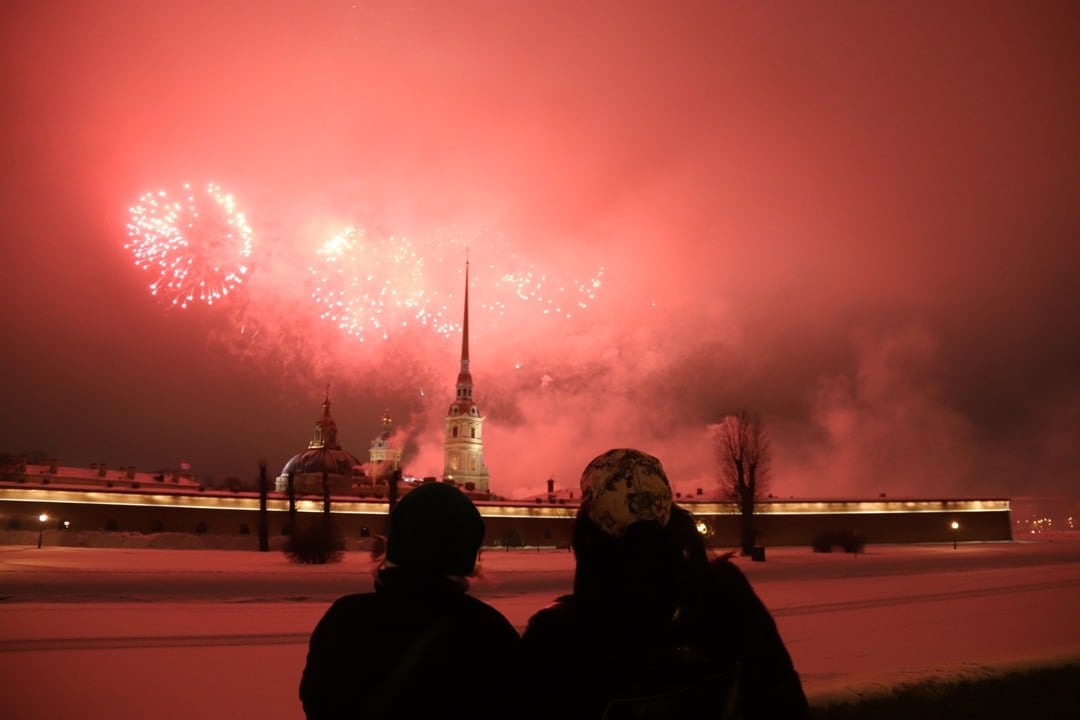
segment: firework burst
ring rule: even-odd
[[[188,184],[184,184],[181,198],[173,199],[164,191],[144,194],[130,210],[131,219],[127,226],[129,239],[125,246],[133,255],[137,267],[157,275],[149,286],[152,294],[183,309],[196,301],[210,305],[222,299],[242,283],[249,269],[253,234],[243,214],[237,211],[233,197],[214,184],[208,184],[204,193],[198,193]]]
[[[320,317],[360,340],[384,340],[406,328],[425,328],[447,338],[460,330],[460,298],[466,242],[440,233],[419,241],[395,236],[375,236],[352,226],[323,243],[316,251],[317,260],[308,268],[315,285],[311,295],[320,308]],[[598,295],[604,268],[587,280],[563,280],[525,261],[498,239],[484,238],[483,253],[495,255],[500,261],[474,265],[470,284],[474,294],[474,311],[488,315],[486,325],[493,330],[508,322],[515,327],[525,327],[538,316],[567,319],[588,308]]]
[[[362,341],[369,339],[388,339],[391,333],[413,326],[426,328],[447,337],[460,327],[450,319],[450,311],[437,290],[433,288],[425,264],[425,256],[409,238],[393,236],[371,240],[362,229],[351,227],[327,240],[316,252],[317,261],[308,268],[315,284],[312,297],[321,308],[321,317]]]
[[[570,319],[576,312],[585,310],[595,301],[602,284],[603,267],[591,279],[563,281],[530,265],[526,265],[522,269],[500,272],[493,265],[490,269],[495,300],[484,306],[503,317],[511,303],[523,303],[541,314]]]

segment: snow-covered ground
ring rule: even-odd
[[[309,632],[334,597],[371,588],[370,558],[353,552],[341,564],[313,567],[290,564],[281,553],[0,546],[0,707],[4,716],[28,720],[118,718],[233,720],[249,716],[269,720],[303,717],[295,695]],[[1080,539],[1059,537],[1035,542],[915,546],[870,546],[864,555],[820,555],[801,548],[770,548],[766,564],[736,559],[775,616],[813,703],[860,696],[928,678],[980,677],[1010,666],[1051,664],[1080,658]],[[485,551],[482,576],[473,583],[473,592],[499,608],[520,629],[531,613],[570,587],[572,556],[565,551]]]

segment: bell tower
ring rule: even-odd
[[[387,408],[382,418],[383,430],[371,442],[369,452],[369,459],[372,477],[377,480],[384,479],[391,473],[401,469],[402,449],[393,444],[392,419]]]
[[[443,481],[452,482],[466,490],[485,493],[489,491],[489,475],[483,460],[483,448],[482,427],[484,420],[473,398],[473,385],[469,362],[469,265],[466,261],[462,349],[459,372],[456,384],[456,395],[445,420]]]

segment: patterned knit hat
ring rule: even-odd
[[[665,527],[671,517],[672,493],[668,479],[659,460],[655,457],[633,449],[613,449],[597,457],[586,466],[581,478],[582,504],[589,518],[600,528],[613,537],[622,537],[629,525],[639,521],[653,521]]]
[[[443,576],[467,576],[474,571],[476,558],[484,536],[484,523],[475,505],[464,493],[450,485],[436,482],[424,484],[406,493],[390,514],[385,558],[396,565],[419,572]]]

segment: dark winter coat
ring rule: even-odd
[[[381,571],[374,592],[341,597],[329,609],[313,631],[299,694],[308,720],[379,718],[485,718],[504,717],[519,667],[520,640],[515,629],[496,609],[465,593],[462,587],[450,579],[414,575],[398,567]]]
[[[572,595],[564,596],[532,617],[522,638],[528,674],[545,677],[544,692],[534,695],[538,718],[595,718],[615,716],[610,703],[624,697],[664,695],[693,693],[689,715],[699,718],[732,717],[777,720],[807,718],[808,707],[801,683],[773,620],[741,571],[725,559],[710,563],[699,600],[680,607],[670,621],[652,622],[635,609],[612,603],[602,608],[589,608]],[[659,711],[658,718],[674,712]]]

